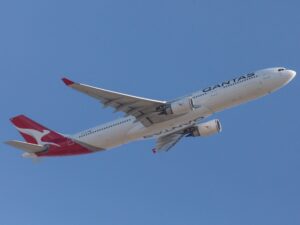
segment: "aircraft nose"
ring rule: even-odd
[[[291,70],[287,70],[287,73],[288,81],[290,81],[294,79],[296,75],[296,71]]]

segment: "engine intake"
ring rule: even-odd
[[[193,129],[190,134],[190,136],[194,137],[203,136],[209,136],[214,134],[219,133],[222,131],[222,127],[220,121],[216,119],[217,120],[212,120],[207,122],[196,125]]]

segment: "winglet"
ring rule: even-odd
[[[74,82],[66,78],[62,78],[62,80],[65,84],[65,85],[69,86],[74,84]]]

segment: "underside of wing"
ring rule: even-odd
[[[168,151],[178,143],[185,135],[185,133],[181,132],[183,133],[176,132],[178,133],[174,133],[164,136],[163,136],[157,139],[156,146],[153,150],[153,153],[162,152],[166,152]]]
[[[90,96],[98,100],[102,103],[104,107],[111,107],[115,109],[115,112],[123,112],[127,115],[136,117],[137,121],[142,122],[144,126],[149,126],[155,123],[157,123],[173,118],[172,116],[162,115],[157,109],[162,106],[166,104],[166,101],[162,101],[145,98],[134,96],[112,91],[83,84],[74,82],[66,78],[63,78],[63,82],[68,86],[80,92]]]

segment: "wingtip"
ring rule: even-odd
[[[74,84],[74,82],[70,80],[69,79],[64,77],[63,79],[62,77],[62,81],[63,81],[65,85],[69,86]]]

